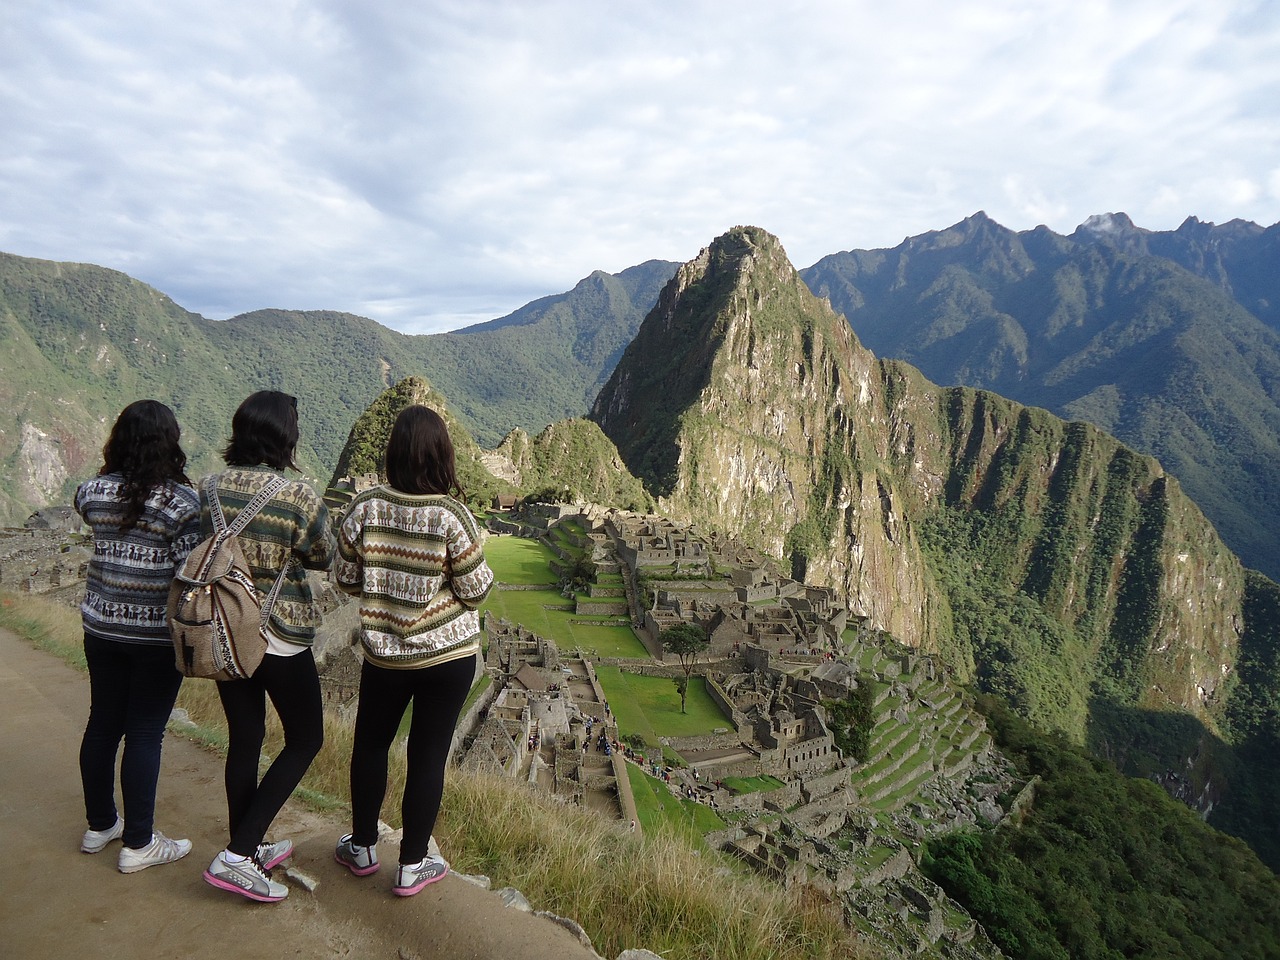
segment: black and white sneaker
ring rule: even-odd
[[[272,880],[269,872],[252,857],[233,863],[226,860],[224,851],[218,854],[203,874],[205,881],[217,888],[229,891],[259,902],[277,902],[286,898],[288,894],[288,887]]]
[[[397,875],[392,891],[396,896],[408,897],[420,892],[424,887],[443,878],[448,872],[448,864],[440,857],[428,856],[421,863],[413,865],[399,864]]]

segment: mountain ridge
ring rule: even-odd
[[[1221,227],[1189,220],[1174,233],[1143,231],[1120,213],[1091,219],[1066,238],[1043,227],[1015,234],[979,213],[949,228],[910,238],[894,249],[837,253],[800,272],[812,289],[843,313],[877,356],[905,359],[936,382],[985,388],[1072,419],[1089,420],[1157,459],[1181,481],[1247,563],[1274,576],[1279,569],[1271,547],[1280,525],[1280,347],[1269,306],[1280,301],[1280,225],[1269,228],[1234,221]],[[1242,288],[1261,313],[1251,313],[1237,296]]]

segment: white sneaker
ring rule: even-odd
[[[151,842],[145,847],[136,849],[127,847],[122,847],[118,861],[119,872],[127,874],[140,871],[151,866],[174,862],[186,856],[192,849],[192,843],[186,839],[171,839],[158,832],[153,833]]]
[[[115,825],[104,831],[87,830],[82,839],[81,851],[88,854],[95,854],[100,852],[112,841],[118,839],[123,835],[124,823],[118,816]]]

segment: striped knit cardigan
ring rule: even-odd
[[[292,557],[300,561],[291,566],[269,618],[270,631],[282,640],[300,646],[311,646],[323,616],[313,596],[305,570],[327,570],[333,559],[335,545],[327,507],[311,487],[302,481],[290,481],[265,505],[238,537],[260,594],[265,596],[270,590],[281,568]],[[217,476],[217,493],[226,521],[229,526],[274,473],[268,466],[231,467]],[[201,536],[211,536],[214,528],[201,483]]]
[[[367,659],[378,666],[401,669],[429,667],[478,652],[480,620],[476,609],[488,593],[495,579],[484,557],[478,525],[466,505],[447,495],[409,495],[383,485],[355,497],[339,525],[334,580],[340,590],[360,598],[361,641]]]

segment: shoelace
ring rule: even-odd
[[[154,835],[157,848],[156,852],[161,854],[166,857],[173,857],[179,851],[179,846],[176,841],[160,833],[155,833]]]

